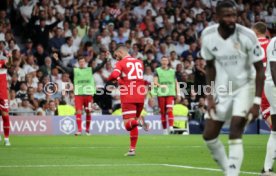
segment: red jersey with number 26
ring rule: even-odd
[[[143,76],[143,71],[144,69],[143,62],[130,56],[126,56],[126,57],[119,61],[116,65],[108,80],[115,80],[117,79],[120,86],[120,91],[121,103],[143,103],[145,98],[146,91],[145,86],[145,82]]]

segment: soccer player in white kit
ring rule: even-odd
[[[202,32],[202,41],[201,56],[207,61],[206,72],[208,85],[215,85],[214,91],[209,88],[210,93],[207,97],[208,105],[208,110],[203,137],[214,159],[218,164],[227,176],[238,176],[241,168],[244,152],[243,153],[242,134],[249,115],[255,119],[258,117],[264,80],[264,74],[262,61],[263,53],[255,33],[251,30],[236,23],[237,19],[237,12],[235,5],[232,1],[223,1],[217,4],[216,11],[219,24],[208,27]],[[219,141],[218,136],[223,125],[226,120],[230,120],[229,147],[229,157],[227,157],[223,144]]]
[[[261,175],[264,176],[276,176],[276,174],[272,172],[272,168],[276,157],[276,37],[274,37],[269,44],[266,51],[267,53],[267,67],[265,73],[266,78],[265,82],[264,91],[265,89],[265,94],[270,104],[270,108],[271,120],[272,124],[271,133],[269,139],[267,143],[267,150],[264,164],[264,168]]]

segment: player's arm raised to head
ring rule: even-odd
[[[119,62],[121,61],[117,62],[115,67],[113,71],[109,77],[108,77],[107,81],[111,81],[116,80],[120,77],[122,70],[121,62]]]

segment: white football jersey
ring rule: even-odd
[[[224,86],[229,87],[230,85],[232,90],[236,90],[246,84],[255,79],[255,74],[256,72],[253,63],[257,62],[262,60],[264,54],[259,43],[257,38],[255,34],[252,30],[238,24],[236,26],[234,34],[226,39],[222,38],[218,31],[218,24],[216,24],[206,28],[202,33],[202,42],[201,53],[202,57],[206,60],[215,60],[216,72],[216,77],[215,84],[216,88],[219,86]]]
[[[265,73],[266,79],[266,81],[271,82],[273,82],[271,72],[270,63],[271,61],[276,62],[276,37],[272,38],[272,39],[267,47],[266,53],[267,51],[267,65]]]

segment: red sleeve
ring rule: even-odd
[[[109,76],[107,80],[110,81],[115,80],[121,75],[122,69],[121,62],[117,62],[117,63],[113,71],[110,76]]]

